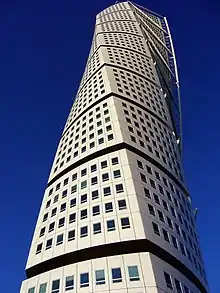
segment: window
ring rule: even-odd
[[[61,218],[60,220],[59,218],[58,226],[59,228],[63,226],[64,226],[65,220],[65,218]]]
[[[101,233],[101,223],[97,223],[93,224],[93,234],[96,234]]]
[[[66,203],[63,203],[60,208],[60,212],[62,212],[66,210]]]
[[[74,289],[74,276],[67,276],[66,278],[65,285],[65,289],[66,291]]]
[[[99,197],[98,190],[94,190],[96,191],[92,191],[92,200],[97,199]]]
[[[52,238],[48,240],[47,239],[46,246],[46,250],[51,248],[52,246]]]
[[[87,202],[87,194],[83,194],[85,195],[81,195],[81,204]]]
[[[101,167],[102,169],[107,167],[107,161],[106,160],[101,162]]]
[[[117,170],[113,171],[113,174],[114,178],[118,178],[122,176],[121,175],[120,170]]]
[[[75,230],[72,230],[68,232],[68,241],[76,240],[75,239]]]
[[[119,200],[118,203],[119,210],[122,210],[127,208],[126,205],[126,201],[124,200]]]
[[[113,207],[112,202],[108,202],[110,203],[106,203],[105,206],[105,211],[106,213],[111,212],[113,211]]]
[[[69,223],[72,223],[76,221],[76,213],[73,213],[69,215]]]
[[[154,217],[155,215],[154,207],[152,205],[148,204],[148,207],[149,213],[153,215]]]
[[[66,197],[67,195],[67,190],[64,190],[62,193],[62,198]]]
[[[77,190],[77,185],[75,185],[71,187],[71,193],[75,193]]]
[[[168,232],[164,229],[162,229],[163,234],[165,241],[170,242]]]
[[[158,212],[157,210],[160,221],[165,222],[163,213],[162,212],[158,210]]]
[[[55,195],[57,196],[54,196],[54,203],[56,203],[58,201],[59,195]]]
[[[160,205],[160,201],[158,196],[155,194],[154,195],[154,199],[157,204]]]
[[[152,223],[153,229],[155,234],[159,235],[160,236],[159,226],[153,222]]]
[[[100,213],[100,209],[98,204],[96,207],[95,205],[92,209],[93,213],[93,216],[101,214]]]
[[[168,216],[167,218],[167,222],[170,228],[173,229],[173,225],[172,221]]]
[[[59,278],[58,280],[54,280],[52,283],[52,289],[51,293],[59,293],[60,282]]]
[[[178,249],[177,241],[175,237],[172,235],[171,236],[172,242],[174,247],[177,249]]]
[[[46,293],[47,285],[47,283],[42,283],[44,284],[40,284],[39,291],[39,293]]]
[[[108,173],[104,173],[103,175],[102,173],[102,181],[106,181],[109,180],[109,174]]]
[[[86,168],[82,170],[81,171],[81,177],[86,175],[87,173],[87,169]]]
[[[123,282],[122,281],[121,269],[119,268],[113,268],[112,271],[112,279],[113,283]]]
[[[112,158],[111,162],[112,160],[112,165],[118,164],[118,159],[119,158],[116,157]]]
[[[184,287],[184,293],[190,293],[189,289],[185,284]]]
[[[76,180],[77,178],[77,173],[76,173],[72,175],[72,181]]]
[[[80,229],[80,237],[82,238],[88,236],[88,227],[86,226],[82,227]]]
[[[144,188],[144,193],[146,197],[151,198],[150,193],[150,191],[146,188]]]
[[[35,287],[30,288],[28,289],[28,293],[34,293],[35,291]]]
[[[44,213],[43,222],[45,222],[48,218],[48,213],[46,213],[45,215]]]
[[[46,228],[44,227],[40,230],[40,234],[39,237],[42,237],[45,233]]]
[[[178,293],[183,293],[182,288],[180,283],[181,282],[176,279],[174,279],[175,285],[177,292]]]
[[[108,220],[107,223],[107,231],[111,231],[115,230],[115,221],[113,220]]]
[[[137,160],[137,164],[139,168],[143,169],[143,165],[141,161]]]
[[[87,218],[87,209],[85,209],[81,211],[81,220]]]
[[[128,217],[124,218],[121,218],[121,223],[122,229],[130,228],[130,224],[129,219]]]
[[[53,231],[55,226],[55,222],[54,222],[50,224],[49,227],[48,232],[52,232]]]
[[[83,273],[81,274],[80,275],[80,285],[81,289],[83,287],[88,287],[89,285],[89,274],[87,273]]]
[[[63,243],[63,234],[61,234],[57,236],[57,240],[56,245],[59,245]]]
[[[97,176],[92,178],[91,179],[91,183],[92,185],[97,184]]]
[[[164,276],[166,284],[166,285],[168,288],[173,290],[173,287],[171,277],[168,273],[164,272]]]
[[[100,285],[105,284],[105,275],[104,270],[99,270],[95,271],[95,273],[96,285]]]
[[[123,185],[121,184],[117,184],[116,187],[116,193],[120,193],[124,191],[123,189]]]
[[[39,254],[42,250],[42,243],[40,243],[39,245],[38,243],[36,250],[36,254]]]
[[[140,173],[141,180],[146,183],[147,182],[146,177],[144,174]]]
[[[139,275],[138,269],[137,266],[128,266],[128,270],[129,276],[130,281],[138,281],[140,280]]]
[[[95,164],[91,166],[91,172],[95,172],[97,169],[97,168],[96,164]]]
[[[70,201],[70,208],[74,207],[75,205],[76,207],[76,198],[72,199]]]
[[[107,187],[103,188],[104,197],[105,196],[111,195],[111,191],[110,187]]]
[[[81,183],[81,189],[83,189],[87,187],[87,180],[83,181]]]

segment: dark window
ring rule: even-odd
[[[82,238],[88,236],[88,227],[86,226],[82,227],[81,226],[80,233],[80,237]]]
[[[119,193],[125,191],[123,189],[123,185],[121,184],[117,184],[116,187],[116,193]]]
[[[96,191],[92,191],[92,200],[97,199],[99,197],[98,190],[94,190]]]
[[[75,205],[76,207],[76,198],[72,199],[70,201],[70,208],[74,207]]]
[[[76,221],[76,213],[73,213],[69,215],[69,223],[72,223]]]
[[[65,218],[60,218],[62,219],[59,219],[58,227],[60,227],[64,226],[65,220]]]
[[[85,195],[81,195],[81,204],[87,202],[87,194],[83,194]]]
[[[81,220],[87,218],[87,209],[85,209],[81,211],[81,216],[80,214]]]
[[[97,180],[98,182],[97,177],[98,176],[91,178],[91,183],[92,185],[97,184]]]
[[[138,269],[137,266],[128,266],[129,280],[132,281],[138,281],[140,280],[139,275]]]
[[[63,234],[61,234],[57,236],[57,240],[56,245],[59,245],[63,243]]]
[[[107,223],[107,230],[110,231],[115,230],[115,221],[113,220],[108,220]]]
[[[153,229],[155,234],[159,235],[160,236],[159,226],[153,222],[152,223]]]
[[[48,239],[50,240],[47,240],[46,245],[46,250],[51,248],[52,246],[52,239]]]
[[[118,159],[119,158],[116,157],[112,158],[112,165],[118,164]]]
[[[113,211],[113,207],[112,202],[108,202],[110,203],[106,203],[105,206],[105,211],[106,213],[111,212]]]
[[[75,230],[72,230],[68,232],[68,241],[76,240],[75,239]]]
[[[101,233],[101,223],[97,223],[93,224],[93,233],[96,234]]]
[[[124,218],[121,218],[121,223],[122,229],[130,228],[130,224],[129,219],[128,217]]]
[[[54,208],[53,210],[52,208],[51,217],[52,217],[56,215],[57,209],[58,208]]]
[[[39,254],[42,250],[42,243],[40,243],[39,245],[38,243],[36,250],[36,254]]]
[[[54,230],[55,224],[55,222],[54,222],[50,224],[49,227],[48,231],[50,232]]]
[[[101,168],[103,168],[107,167],[107,161],[105,160],[106,161],[102,161],[101,164]]]
[[[97,168],[96,164],[95,164],[91,166],[91,172],[93,172],[97,170]]]
[[[88,287],[89,285],[89,274],[87,273],[83,273],[81,274],[80,275],[80,285],[81,289],[83,287]]]
[[[92,209],[93,213],[93,216],[101,214],[100,213],[100,209],[98,204],[96,207],[95,205]]]
[[[67,278],[66,276],[65,287],[65,291],[71,290],[74,289],[74,276],[68,276]]]
[[[119,200],[118,203],[119,210],[126,209],[127,208],[126,205],[126,201],[124,200]]]
[[[112,271],[112,279],[113,283],[123,282],[122,281],[121,269],[119,268],[113,268]]]
[[[52,289],[51,293],[59,293],[60,284],[60,280],[58,279],[59,280],[54,280],[52,283]]]
[[[174,279],[175,285],[177,292],[178,293],[183,293],[182,288],[180,283],[181,282],[176,279]]]
[[[165,241],[170,242],[168,232],[164,229],[162,229],[163,233],[163,234]]]
[[[109,180],[109,174],[108,173],[104,173],[103,175],[102,173],[102,181],[106,181]]]
[[[164,276],[166,284],[168,288],[173,290],[173,287],[171,277],[168,273],[164,272]]]
[[[110,187],[107,187],[103,188],[104,197],[105,196],[107,196],[111,194],[111,190]]]
[[[66,203],[63,203],[60,208],[60,212],[62,212],[66,210]]]

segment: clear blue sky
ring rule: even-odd
[[[0,260],[1,292],[14,293],[19,292],[20,283],[25,276],[24,271],[25,264],[33,231],[50,168],[59,138],[83,72],[92,37],[95,15],[101,10],[115,2],[107,0],[40,0],[36,1],[24,0],[0,0],[0,133],[1,137],[0,148],[0,157],[1,204],[0,221],[1,225]],[[140,4],[167,16],[170,24],[176,49],[182,90],[184,145],[184,162],[187,181],[193,200],[194,206],[199,208],[198,227],[211,293],[219,293],[219,245],[220,239],[219,218],[220,198],[219,194],[220,134],[219,130],[220,122],[219,114],[220,104],[219,94],[220,78],[220,23],[220,5],[217,0],[147,0],[138,0]]]

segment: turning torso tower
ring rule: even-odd
[[[179,85],[174,50],[169,28],[166,18],[130,2],[122,2],[111,6],[97,15],[92,46],[81,82],[61,137],[45,191],[26,266],[27,279],[23,281],[20,293],[104,292],[125,293],[208,293],[208,288],[195,225],[194,213],[192,209],[190,196],[185,185],[181,157],[181,117]]]

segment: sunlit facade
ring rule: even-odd
[[[154,293],[158,292],[199,293],[208,292],[208,288],[189,194],[185,184],[181,156],[182,149],[181,112],[179,84],[175,55],[169,27],[166,18],[130,2],[122,2],[111,6],[97,15],[92,45],[84,73],[75,99],[61,137],[48,180],[31,245],[26,267],[27,278],[23,281],[20,293],[104,292],[127,293]]]

